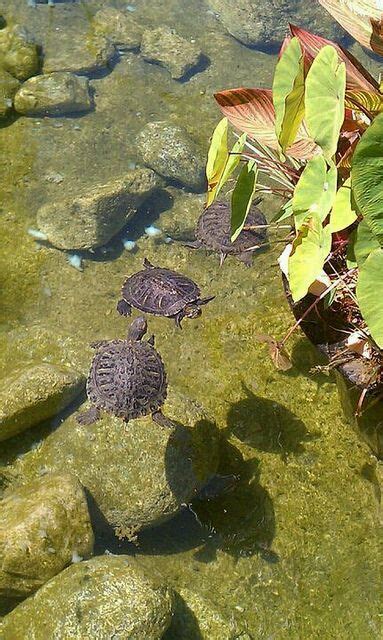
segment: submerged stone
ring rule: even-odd
[[[19,81],[6,71],[0,68],[0,117],[4,117],[11,111],[13,103],[13,99],[16,92],[20,85]]]
[[[87,73],[93,73],[106,68],[115,55],[116,51],[112,42],[107,38],[100,34],[88,33],[72,33],[71,29],[60,28],[55,34],[55,38],[47,39],[44,45],[44,58],[43,69],[44,73],[49,73],[57,71],[69,71],[82,74]]]
[[[123,176],[105,184],[96,185],[89,191],[81,195],[76,195],[61,201],[50,202],[39,209],[37,217],[37,223],[40,230],[45,233],[51,243],[59,249],[87,249],[101,246],[110,240],[127,222],[137,211],[146,198],[157,188],[161,185],[161,181],[152,170],[143,168],[130,171]]]
[[[137,566],[133,559],[127,556],[122,555],[117,557],[103,556],[70,566],[47,583],[32,597],[23,602],[4,618],[0,629],[2,640],[23,640],[29,638],[36,640],[46,640],[55,638],[63,640],[75,639],[122,640],[160,640],[170,623],[172,610],[172,594],[168,588],[147,577]]]
[[[54,73],[40,75],[29,79],[20,88],[15,97],[15,110],[19,113],[25,115],[60,115],[77,112],[83,112],[91,109],[92,105],[89,90],[88,79],[76,76],[69,72],[56,72]]]
[[[81,391],[85,382],[84,376],[71,369],[51,364],[42,363],[21,369],[2,380],[2,387],[0,393],[0,441],[5,440],[55,415],[71,402]]]
[[[0,67],[7,71],[13,76],[19,80],[25,80],[38,73],[40,66],[40,60],[38,48],[31,36],[25,28],[16,24],[11,27],[7,27],[0,30]]]
[[[158,524],[176,514],[183,503],[190,501],[217,469],[219,441],[217,430],[200,407],[179,392],[171,389],[162,411],[169,418],[178,422],[175,429],[159,427],[149,416],[124,423],[121,419],[105,414],[94,424],[83,426],[78,424],[73,415],[46,438],[39,449],[24,456],[16,472],[23,481],[39,476],[42,470],[52,473],[61,473],[67,471],[77,476],[83,485],[88,489],[106,520],[114,527],[119,535],[129,537],[132,531]]]
[[[165,177],[178,182],[196,191],[203,191],[205,187],[205,155],[184,128],[165,121],[148,123],[139,134],[136,141],[137,152],[141,154],[144,163]]]
[[[139,48],[141,43],[143,29],[130,15],[111,7],[106,7],[99,10],[95,15],[93,19],[93,24],[95,32],[105,36],[115,45],[120,49],[129,50],[134,50]]]
[[[201,62],[202,52],[196,45],[181,37],[168,27],[164,26],[156,29],[150,29],[145,31],[142,38],[141,53],[144,59],[149,62],[155,63],[167,69],[171,75],[173,79],[180,80]]]
[[[7,597],[24,597],[29,595],[71,563],[74,558],[88,558],[92,553],[94,540],[85,495],[80,483],[75,477],[66,474],[47,476],[15,489],[6,491],[4,497],[0,502],[0,595]]]

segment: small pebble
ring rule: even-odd
[[[132,240],[126,239],[125,238],[122,242],[124,247],[127,251],[132,251],[134,250],[136,246],[136,242]]]
[[[127,166],[128,170],[132,170],[136,169],[136,163],[131,161],[132,162],[128,162]]]
[[[78,563],[82,561],[83,559],[77,552],[75,549],[72,554],[72,563]]]
[[[173,240],[170,236],[166,236],[164,239],[164,241],[166,244],[170,244]]]
[[[67,259],[70,265],[76,269],[80,271],[83,271],[82,264],[82,257],[78,254],[74,253],[70,253],[67,255]]]
[[[40,240],[47,240],[47,238],[46,234],[39,230],[31,228],[28,228],[27,233],[34,238]]]
[[[127,5],[126,8],[127,11],[131,12],[135,12],[137,7],[134,5]]]
[[[156,237],[162,234],[162,231],[158,228],[153,225],[150,225],[144,229],[146,235],[150,237]]]
[[[50,172],[45,175],[45,179],[49,182],[56,184],[60,184],[63,180],[64,178],[62,174],[58,173]]]

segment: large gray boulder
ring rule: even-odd
[[[0,441],[5,440],[55,415],[64,408],[81,392],[85,383],[85,376],[69,368],[46,363],[42,363],[23,368],[1,381],[0,400]]]
[[[75,477],[66,474],[46,476],[14,490],[8,490],[0,502],[0,595],[7,597],[24,597],[29,595],[71,563],[92,555],[94,540],[85,495],[82,487]]]
[[[43,74],[29,79],[21,86],[15,97],[14,104],[15,110],[19,113],[25,115],[61,115],[69,113],[82,112],[89,110],[92,106],[89,90],[88,78],[79,77],[69,72],[56,72],[49,74]]]
[[[144,32],[142,39],[141,50],[141,54],[146,61],[155,63],[166,68],[169,72],[173,79],[180,80],[192,69],[198,66],[201,60],[202,53],[196,44],[192,43],[178,35],[174,30],[166,26],[162,26],[155,29],[149,29]]]
[[[194,191],[203,191],[205,187],[205,166],[206,160],[205,155],[184,128],[167,121],[149,122],[141,131],[137,137],[136,142],[137,151],[141,156],[144,163],[165,177],[178,182]]]
[[[288,23],[291,22],[328,38],[337,40],[345,34],[339,26],[317,2],[309,2],[302,0],[208,0],[209,5],[230,34],[246,45],[261,48],[280,45],[288,30]]]
[[[40,59],[38,49],[32,37],[26,29],[20,25],[17,24],[0,30],[0,67],[7,71],[13,76],[19,80],[24,80],[38,73],[40,66]]]
[[[120,419],[104,414],[100,420],[88,426],[80,426],[73,415],[47,437],[38,449],[25,455],[14,470],[19,477],[18,482],[38,477],[41,472],[54,473],[71,472],[91,494],[104,517],[115,529],[118,535],[133,538],[136,532],[143,528],[159,524],[178,512],[182,504],[189,502],[217,469],[219,453],[219,440],[217,431],[202,409],[178,391],[171,388],[163,409],[166,416],[178,423],[175,429],[161,428],[149,416],[125,423]]]
[[[73,195],[64,200],[50,202],[39,209],[37,219],[39,229],[44,232],[51,243],[59,249],[87,249],[101,246],[109,241],[128,221],[151,193],[162,184],[161,180],[152,170],[143,168],[130,171],[121,177],[104,184],[96,185],[86,193]]]
[[[139,49],[141,42],[143,29],[132,17],[131,13],[126,13],[112,7],[104,7],[97,12],[93,19],[93,27],[96,33],[105,36],[115,45],[121,50],[134,50]]]
[[[173,595],[168,588],[143,574],[131,557],[121,555],[117,557],[103,556],[73,565],[62,572],[47,583],[32,597],[22,603],[3,619],[0,631],[2,640],[145,640],[161,640],[171,621]]]
[[[14,96],[20,85],[19,81],[6,71],[0,68],[0,117],[4,117],[11,111],[13,104],[13,100]]]

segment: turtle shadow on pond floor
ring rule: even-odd
[[[298,454],[305,452],[304,443],[317,438],[316,434],[309,433],[304,423],[288,409],[276,401],[257,396],[243,384],[242,386],[246,397],[239,401],[231,404],[227,416],[227,432],[235,436],[244,443],[260,451],[279,454],[284,458],[290,453]]]

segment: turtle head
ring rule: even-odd
[[[198,304],[194,303],[190,303],[185,306],[183,310],[183,317],[185,317],[193,319],[198,317],[201,316],[202,311],[198,305]]]
[[[134,320],[131,324],[129,328],[128,335],[128,340],[133,341],[140,341],[147,331],[147,324],[146,320],[142,315]]]

